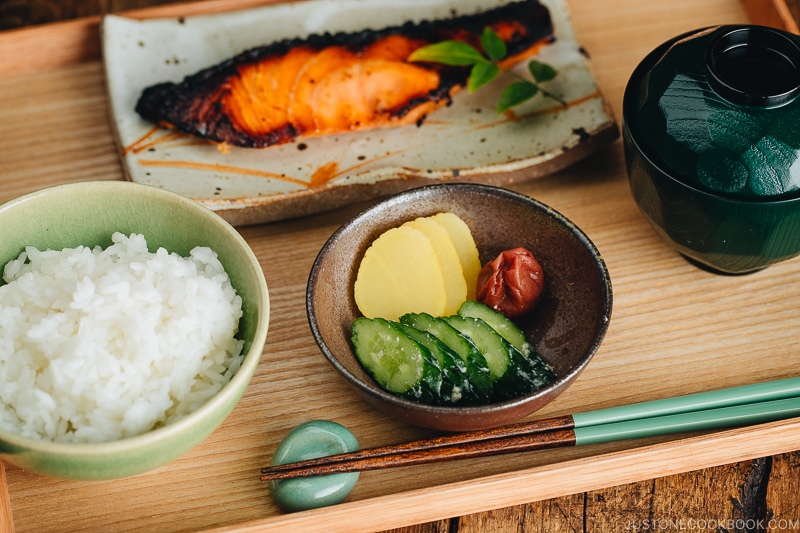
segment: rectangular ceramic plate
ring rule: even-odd
[[[261,149],[226,147],[155,127],[135,114],[134,106],[143,88],[163,81],[176,81],[248,49],[282,39],[326,32],[377,29],[405,22],[472,13],[504,2],[497,0],[315,0],[286,5],[271,6],[213,15],[138,21],[113,15],[105,17],[102,27],[104,62],[116,136],[127,177],[133,181],[162,187],[189,197],[212,208],[234,224],[265,222],[318,212],[426,183],[456,178],[501,184],[548,174],[578,160],[618,135],[617,127],[597,87],[572,30],[563,0],[545,0],[554,23],[556,42],[543,48],[538,58],[555,66],[559,74],[546,88],[567,100],[568,108],[540,95],[508,114],[498,115],[494,109],[505,83],[500,80],[470,95],[463,91],[455,96],[453,105],[431,114],[421,125],[304,139],[294,143]],[[516,66],[525,74],[526,64]]]

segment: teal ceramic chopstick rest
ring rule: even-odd
[[[282,464],[354,451],[360,448],[354,435],[345,427],[335,422],[323,420],[315,420],[298,425],[284,437],[273,456],[272,465]],[[359,472],[282,480],[274,480],[269,482],[270,491],[275,502],[285,511],[293,512],[337,504],[343,501],[352,490],[358,480]]]
[[[722,26],[693,31],[672,39],[649,54],[633,72],[625,92],[623,107],[623,135],[631,192],[639,208],[657,232],[672,247],[689,258],[718,272],[747,273],[800,254],[800,102],[800,37],[779,30],[758,26]]]

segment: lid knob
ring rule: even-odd
[[[800,93],[800,46],[792,39],[779,30],[761,26],[744,26],[740,27],[727,27],[709,43],[706,53],[706,68],[709,84],[719,95],[733,103],[761,107],[775,107],[787,103]]]

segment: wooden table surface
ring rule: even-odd
[[[577,409],[582,398],[596,397],[599,404],[651,398],[799,374],[800,330],[796,301],[800,293],[800,263],[797,259],[747,277],[721,277],[702,272],[668,250],[644,222],[629,196],[620,140],[561,173],[513,187],[553,206],[584,228],[603,253],[615,284],[615,311],[607,339],[587,373],[565,397],[561,409]],[[680,457],[637,470],[635,461],[616,471],[590,474],[604,483],[564,481],[565,489],[553,489],[553,498],[517,496],[508,507],[487,492],[485,502],[451,516],[391,530],[399,532],[574,531],[679,530],[712,531],[800,531],[800,447],[800,440],[783,443],[780,436],[797,429],[796,423],[757,433],[751,451],[745,450],[746,434],[733,433],[719,444],[743,449],[723,456],[747,459],[720,465],[712,443],[691,440],[688,449],[708,457]],[[92,37],[99,14],[165,4],[167,0],[40,0],[36,2],[0,1],[0,77],[0,202],[50,184],[96,179],[123,179],[107,120],[98,43]],[[738,0],[568,0],[577,37],[589,54],[599,86],[619,121],[624,85],[637,62],[656,45],[684,31],[713,24],[749,22],[749,15]],[[0,476],[0,518],[1,531],[141,530],[176,531],[235,525],[238,512],[259,531],[258,510],[239,502],[236,492],[220,500],[226,511],[218,520],[193,518],[186,508],[179,509],[175,520],[149,520],[164,509],[143,512],[141,524],[121,523],[119,508],[95,508],[90,501],[99,495],[70,482],[52,483],[7,464]],[[242,233],[265,257],[264,266],[276,311],[292,308],[272,321],[267,349],[291,353],[295,336],[304,334],[302,301],[304,276],[315,252],[333,230],[355,212],[355,207],[301,220],[243,228]],[[597,384],[605,373],[617,375],[626,392],[612,392]],[[371,413],[352,415],[343,407],[334,414],[364,423],[380,418]],[[62,34],[87,31],[85,43],[61,45]],[[212,470],[221,458],[208,447],[197,453]],[[167,472],[192,478],[192,457]],[[336,389],[336,378],[328,375],[314,382],[323,392]],[[60,506],[56,502],[82,490],[82,499]],[[207,0],[208,10],[225,9],[226,0]],[[300,255],[291,255],[296,240],[308,242]],[[614,358],[634,363],[632,369],[618,368]],[[314,352],[313,344],[305,339],[301,351]],[[608,468],[613,468],[616,449],[610,449]],[[306,413],[289,422],[299,423],[315,413]],[[773,449],[782,453],[759,455],[759,450]],[[101,516],[92,523],[85,518],[91,512]],[[478,464],[489,475],[498,468]],[[570,493],[571,486],[584,486],[588,489]],[[372,445],[386,442],[371,434]],[[424,487],[424,482],[406,482],[412,487]],[[372,486],[363,496],[379,492]],[[564,475],[581,476],[580,469]],[[43,24],[68,19],[71,23]]]

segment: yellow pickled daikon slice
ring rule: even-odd
[[[447,296],[447,302],[444,315],[455,314],[460,306],[467,299],[467,288],[459,255],[453,242],[447,230],[441,225],[429,217],[422,217],[403,224],[421,231],[430,240],[439,262],[444,279],[445,289]]]
[[[443,273],[434,247],[423,232],[408,226],[401,226],[387,231],[377,238],[367,250],[359,267],[354,287],[355,301],[362,314],[369,318],[381,317],[390,320],[396,320],[403,314],[410,312],[425,312],[437,317],[446,313],[447,297]]]
[[[476,291],[478,273],[481,271],[481,265],[478,250],[468,225],[458,216],[449,212],[441,212],[429,218],[442,225],[449,234],[459,256],[467,289],[466,300],[474,300]]]

